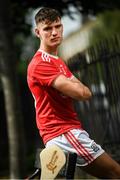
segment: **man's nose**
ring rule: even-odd
[[[52,35],[56,35],[57,34],[57,30],[54,28],[52,31]]]

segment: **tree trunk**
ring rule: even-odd
[[[4,94],[5,104],[6,113],[7,125],[8,132],[9,152],[9,157],[10,177],[11,179],[22,178],[24,173],[25,161],[25,141],[24,136],[23,121],[22,114],[20,106],[20,99],[18,87],[19,87],[17,76],[15,54],[13,43],[13,41],[10,21],[9,16],[10,18],[9,4],[9,0],[5,0],[0,3],[0,77],[3,90]]]

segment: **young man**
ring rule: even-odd
[[[36,35],[40,40],[40,46],[38,50],[34,56],[28,67],[28,74],[27,78],[29,87],[33,96],[35,100],[36,116],[36,120],[38,129],[46,147],[55,144],[65,151],[73,152],[77,153],[78,157],[77,162],[81,168],[90,174],[99,178],[120,178],[120,168],[119,164],[109,157],[100,146],[90,139],[88,134],[84,129],[83,131],[81,123],[78,119],[73,107],[73,99],[84,101],[89,99],[92,95],[91,91],[73,75],[65,64],[62,60],[57,54],[58,47],[62,41],[63,27],[61,20],[60,14],[56,10],[49,8],[43,8],[38,11],[35,17],[36,25],[35,31]]]

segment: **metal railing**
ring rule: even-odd
[[[76,110],[78,113],[78,115],[84,126],[84,127],[95,140],[99,143],[115,158],[120,162],[120,151],[116,151],[120,146],[120,129],[119,131],[120,125],[120,85],[120,38],[118,35],[114,35],[114,36],[108,39],[103,40],[94,46],[86,50],[82,53],[76,55],[70,59],[69,58],[68,65],[69,67],[76,76],[91,89],[93,93],[93,97],[90,101],[82,102],[76,102],[75,105]]]

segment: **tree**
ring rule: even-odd
[[[23,169],[25,166],[25,153],[24,134],[22,122],[22,114],[20,106],[19,92],[18,87],[19,87],[17,78],[16,65],[16,57],[14,45],[12,35],[13,35],[10,21],[9,16],[10,18],[9,4],[9,0],[4,0],[0,5],[0,78],[4,94],[5,104],[7,123],[9,145],[10,171],[10,178],[13,179],[17,178],[21,178],[23,173]]]
[[[119,10],[116,10],[112,11],[107,11],[103,13],[98,15],[96,21],[96,25],[94,25],[94,28],[93,26],[91,31],[90,38],[90,44],[93,45],[97,42],[99,42],[104,39],[106,39],[110,37],[114,37],[114,35],[120,35],[120,26],[119,22],[120,16],[120,12]]]
[[[13,30],[16,36],[17,33],[21,33],[21,32],[27,35],[30,33],[30,25],[29,25],[25,23],[25,19],[26,15],[30,9],[35,9],[42,6],[47,6],[52,7],[58,9],[62,16],[66,14],[70,16],[72,19],[72,13],[74,13],[75,12],[71,12],[69,7],[72,5],[73,6],[80,12],[84,15],[96,15],[99,13],[101,13],[107,10],[119,9],[120,7],[120,1],[118,0],[92,0],[94,1],[88,0],[51,0],[53,1],[47,0],[25,0],[27,1],[21,0],[17,0],[19,1],[14,0],[10,0],[11,17],[11,21],[13,25]]]

